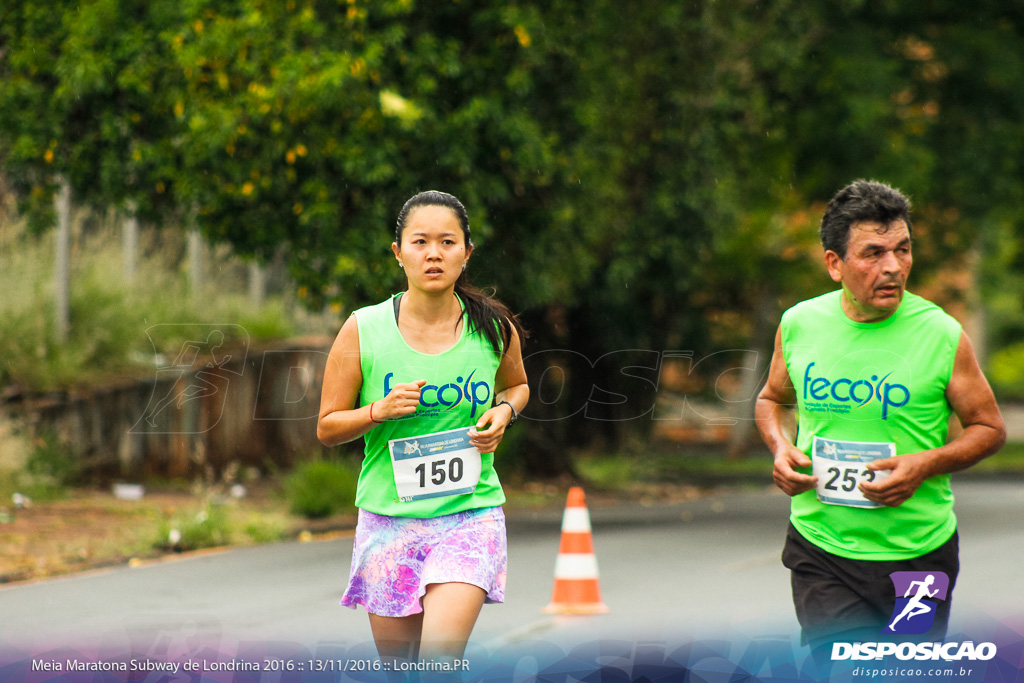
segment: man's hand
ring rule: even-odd
[[[868,500],[892,507],[898,506],[913,496],[923,481],[932,475],[931,468],[931,457],[928,451],[916,453],[906,454],[895,457],[874,461],[868,464],[867,468],[872,471],[887,470],[891,472],[885,480],[874,482],[863,482],[858,486]]]
[[[796,471],[796,467],[811,467],[811,460],[807,455],[789,443],[782,443],[774,458],[773,479],[778,487],[789,496],[794,496],[817,487],[817,477]]]

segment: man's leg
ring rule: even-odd
[[[906,566],[900,570],[925,572],[930,571],[940,571],[946,574],[949,580],[946,599],[936,601],[935,615],[933,624],[927,633],[920,635],[921,640],[940,640],[944,638],[948,628],[953,592],[959,572],[959,552],[958,533],[954,532],[951,538],[941,546],[933,551],[919,557],[906,561]]]
[[[896,598],[890,574],[897,571],[942,572],[950,578],[946,600],[937,600],[933,627],[920,637],[924,639],[942,638],[948,625],[952,593],[959,570],[958,551],[958,538],[956,533],[940,547],[919,557],[901,561],[865,561],[848,559],[830,554],[807,541],[790,525],[783,553],[783,564],[791,570],[794,604],[806,641],[843,641],[884,639],[881,633],[892,619]]]
[[[802,537],[791,525],[788,531],[782,557],[783,563],[791,572],[791,586],[795,611],[803,632],[803,639],[813,647],[838,640],[845,641],[863,640],[866,635],[876,635],[886,624],[891,612],[891,582],[889,590],[890,601],[888,606],[877,605],[865,595],[861,579],[850,574],[851,568],[836,560],[843,560],[818,548]]]

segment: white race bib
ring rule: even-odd
[[[867,499],[857,486],[864,481],[882,481],[892,473],[888,470],[871,471],[865,466],[871,461],[895,457],[895,444],[883,442],[864,442],[835,440],[815,436],[813,440],[812,461],[812,474],[818,478],[817,497],[822,503],[868,508],[875,508],[883,506]]]
[[[472,493],[479,482],[482,466],[480,453],[470,444],[469,426],[426,435],[390,440],[388,446],[393,466],[397,491],[400,501],[407,502],[431,498]]]

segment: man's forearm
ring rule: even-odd
[[[765,443],[772,453],[776,453],[782,444],[795,445],[796,431],[796,425],[795,412],[792,407],[781,404],[769,398],[763,396],[758,398],[755,404],[755,419],[760,433]]]
[[[1005,427],[1001,424],[992,425],[982,423],[969,425],[951,442],[933,450],[929,465],[928,477],[961,471],[970,467],[998,451],[1006,441]]]

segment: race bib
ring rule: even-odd
[[[426,435],[390,440],[388,446],[393,466],[397,491],[400,501],[407,502],[438,497],[472,493],[480,480],[482,466],[480,453],[470,444],[469,426]]]
[[[876,508],[882,505],[866,499],[858,487],[861,482],[882,481],[891,474],[889,470],[873,471],[865,467],[870,461],[895,457],[895,444],[883,442],[864,442],[835,440],[815,436],[813,442],[812,473],[818,478],[817,497],[822,503],[868,508]]]

